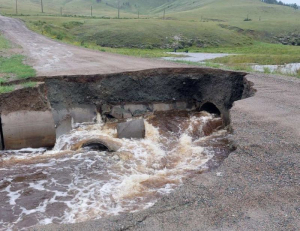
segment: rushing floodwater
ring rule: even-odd
[[[44,149],[24,149],[16,151],[5,151],[0,156],[0,230],[21,229],[39,224],[60,223],[71,223],[95,219],[110,215],[115,215],[125,212],[132,212],[144,209],[151,206],[164,195],[169,193],[183,183],[184,179],[200,173],[209,167],[216,166],[229,154],[228,135],[226,130],[220,129],[221,119],[207,113],[192,113],[182,112],[180,113],[162,113],[149,117],[146,121],[146,139],[136,140],[116,139],[116,133],[115,124],[108,124],[82,125],[75,129],[69,134],[61,137],[52,151],[48,151]],[[74,151],[70,151],[82,139],[93,139],[100,136],[122,145],[120,150],[113,153],[85,148]]]

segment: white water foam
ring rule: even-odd
[[[60,137],[52,151],[45,152],[45,149],[31,150],[33,153],[11,152],[2,158],[2,166],[0,170],[4,175],[0,182],[0,195],[4,193],[4,201],[0,203],[17,216],[11,222],[0,217],[0,230],[11,228],[21,229],[38,224],[63,223],[71,223],[100,218],[109,215],[115,215],[125,212],[132,212],[147,208],[153,205],[161,196],[171,192],[177,187],[182,184],[184,179],[193,171],[199,171],[213,157],[213,153],[196,143],[203,139],[210,139],[203,136],[202,126],[215,118],[209,114],[203,114],[199,116],[189,116],[177,125],[178,131],[164,131],[159,127],[152,125],[149,119],[145,122],[146,130],[146,138],[140,140],[116,139],[116,129],[108,124],[80,125],[68,134]],[[121,143],[121,148],[115,153],[92,151],[81,149],[72,151],[72,147],[83,139],[94,139],[100,136],[112,142]]]

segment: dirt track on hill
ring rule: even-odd
[[[299,230],[300,224],[300,92],[300,80],[290,77],[256,74],[247,76],[248,80],[254,82],[257,92],[255,96],[235,103],[231,111],[234,136],[238,146],[237,150],[230,155],[219,168],[188,180],[184,185],[162,199],[151,208],[135,213],[108,217],[98,220],[75,224],[61,225],[51,225],[33,228],[32,230],[147,230],[279,230]],[[23,24],[16,20],[0,17],[0,29],[4,30],[7,36],[17,43],[24,44],[24,49],[31,59],[39,75],[102,73],[170,66],[175,65],[159,61],[140,59],[91,51],[58,43],[31,32],[26,29]],[[49,46],[46,50],[42,50],[37,47],[45,41]],[[67,53],[66,46],[72,53]]]
[[[37,76],[53,76],[57,75],[84,74],[102,74],[119,72],[124,71],[132,71],[139,70],[162,67],[172,67],[179,66],[174,63],[158,60],[132,57],[102,52],[95,51],[62,43],[55,41],[33,32],[26,28],[23,22],[19,20],[6,17],[0,15],[0,30],[6,35],[8,39],[22,47],[25,55],[29,58],[28,62],[37,72]]]

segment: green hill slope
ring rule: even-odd
[[[278,43],[283,38],[289,38],[288,43],[299,44],[300,32],[300,11],[288,7],[263,3],[259,0],[120,0],[121,19],[116,19],[118,10],[118,2],[114,0],[43,0],[45,13],[41,13],[40,0],[18,0],[18,17],[22,18],[32,29],[51,37],[79,44],[90,44],[109,47],[146,48],[166,48],[179,47],[183,48],[194,47],[215,47],[251,45],[256,40],[266,42]],[[15,0],[1,0],[0,11],[5,14],[15,14]],[[63,11],[63,17],[59,16],[61,7]],[[140,20],[137,19],[137,12],[140,12]],[[91,16],[91,5],[93,9],[93,19]],[[161,19],[165,11],[165,20]],[[103,18],[110,17],[110,19]]]
[[[119,0],[119,5],[117,0],[42,0],[44,8],[44,15],[59,15],[62,8],[64,14],[69,15],[83,15],[90,16],[91,12],[91,5],[93,8],[93,15],[98,17],[105,16],[117,17],[118,4],[123,17],[135,17],[138,11],[143,15],[150,17],[154,17],[160,15],[165,11],[168,17],[175,19],[193,20],[203,18],[210,18],[229,21],[243,19],[249,15],[257,20],[260,16],[264,20],[275,19],[279,19],[283,20],[289,18],[295,14],[299,17],[300,11],[296,11],[289,7],[267,4],[263,3],[259,0]],[[41,14],[41,0],[18,0],[18,14],[28,14],[32,15]],[[0,13],[15,14],[16,10],[15,0],[1,0],[0,5]]]

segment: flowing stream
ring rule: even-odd
[[[164,195],[168,194],[177,187],[183,184],[184,180],[209,168],[218,166],[223,159],[227,157],[230,151],[229,133],[222,126],[222,119],[206,112],[162,112],[148,117],[145,121],[146,129],[146,138],[141,140],[131,139],[117,139],[116,123],[100,123],[92,125],[79,125],[68,134],[60,137],[53,150],[39,149],[24,149],[16,151],[5,151],[0,154],[0,230],[6,230],[25,229],[38,224],[63,223],[72,223],[86,221],[111,215],[142,210],[151,206]],[[90,147],[75,149],[82,140],[92,140],[100,136],[113,144],[120,145],[120,149],[116,152],[101,151]]]

